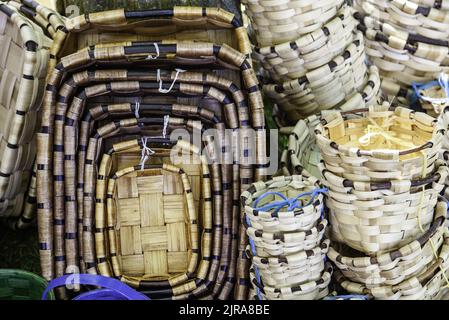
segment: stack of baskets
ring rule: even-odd
[[[40,118],[39,114],[43,97],[48,66],[52,63],[51,50],[54,37],[61,25],[61,20],[58,14],[48,10],[42,15],[30,10],[26,10],[19,2],[0,2],[0,54],[2,58],[0,64],[0,135],[1,139],[0,154],[0,217],[7,217],[12,227],[20,229],[27,227],[33,221],[35,214],[35,177],[33,173],[33,168],[36,152],[35,134],[39,127]]]
[[[41,265],[44,278],[50,280],[67,273],[85,272],[118,278],[153,298],[172,299],[227,299],[231,297],[246,299],[248,290],[248,261],[242,256],[248,242],[241,221],[238,197],[254,180],[262,180],[265,174],[265,124],[262,97],[249,58],[249,41],[240,21],[233,14],[217,8],[175,7],[171,10],[128,11],[123,9],[83,15],[66,21],[66,32],[54,49],[58,62],[50,73],[43,107],[42,126],[38,134],[37,191]],[[60,288],[57,293],[64,298],[72,293]],[[199,133],[200,144],[193,145],[192,137]],[[250,129],[254,130],[255,141],[249,140]],[[228,146],[231,140],[233,146],[241,146],[236,151]],[[216,135],[201,135],[212,129]]]
[[[378,299],[435,299],[444,293],[447,282],[446,272],[449,255],[449,242],[447,226],[447,203],[439,195],[445,186],[449,168],[438,159],[444,132],[435,119],[425,114],[400,107],[391,107],[386,102],[382,105],[348,112],[328,112],[316,129],[316,141],[321,151],[322,161],[318,166],[323,177],[323,184],[330,190],[326,202],[330,217],[332,244],[328,256],[336,266],[335,279],[347,292],[366,295]]]
[[[410,85],[415,82],[423,83],[438,78],[440,72],[449,70],[449,7],[445,1],[395,0],[380,1],[372,0],[356,0],[356,7],[360,13],[356,16],[360,22],[359,29],[366,35],[367,54],[372,62],[379,68],[382,80],[382,89],[391,96],[403,98],[410,98]]]
[[[256,32],[257,45],[254,55],[261,64],[268,75],[264,91],[280,108],[285,124],[292,124],[322,110],[337,108],[349,110],[372,104],[376,100],[380,86],[379,74],[376,67],[368,67],[366,61],[363,34],[356,30],[358,22],[353,16],[354,12],[353,8],[343,1],[326,0],[314,1],[293,0],[277,3],[257,0],[253,1],[244,1]]]
[[[250,271],[251,282],[255,295],[251,298],[263,300],[307,300],[320,299],[328,295],[328,286],[331,280],[332,268],[326,261],[326,257],[329,247],[329,240],[324,240],[327,225],[327,221],[324,217],[324,194],[326,190],[321,188],[317,179],[298,175],[288,177],[282,176],[266,182],[256,182],[247,191],[242,194],[241,200],[246,216],[245,223],[250,241],[247,252],[252,261],[252,267]]]

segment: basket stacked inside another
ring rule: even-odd
[[[251,258],[252,264],[250,272],[251,282],[255,295],[251,298],[263,300],[307,300],[320,299],[327,296],[333,268],[326,261],[326,257],[329,247],[329,240],[325,240],[327,221],[324,217],[324,194],[326,190],[321,187],[317,179],[310,177],[295,175],[287,177],[281,176],[269,181],[254,183],[241,197],[242,204],[246,215],[245,223],[250,241],[246,254]]]
[[[379,68],[382,80],[382,87],[383,91],[393,97],[410,99],[412,93],[410,89],[413,83],[424,83],[436,79],[440,73],[448,70],[449,62],[449,7],[445,1],[395,0],[379,1],[371,0],[365,1],[357,0],[354,5],[359,11],[357,18],[360,22],[359,29],[365,34],[366,52],[370,60]]]
[[[291,0],[274,4],[269,1],[244,1],[256,33],[257,42],[254,55],[267,74],[263,88],[265,93],[279,106],[283,125],[290,125],[322,110],[338,108],[349,110],[373,104],[376,100],[380,89],[380,82],[377,67],[367,67],[363,35],[357,29],[357,20],[353,17],[354,9],[344,1],[333,1],[325,0],[315,1]]]
[[[240,258],[247,241],[241,221],[238,197],[253,181],[263,179],[265,172],[265,123],[262,99],[257,80],[248,57],[249,43],[245,30],[235,15],[217,8],[176,7],[172,10],[127,11],[123,9],[83,15],[66,21],[67,34],[57,53],[58,62],[50,74],[45,97],[41,129],[38,135],[37,188],[41,266],[44,277],[49,280],[68,273],[85,272],[118,278],[155,299],[245,299],[247,295],[247,260]],[[63,298],[73,294],[69,290],[58,289],[59,296]]]
[[[447,284],[447,203],[440,197],[448,174],[447,165],[438,159],[443,137],[445,132],[431,116],[400,107],[392,107],[386,103],[368,108],[345,112],[328,112],[316,129],[316,141],[321,151],[322,161],[318,167],[323,177],[323,183],[330,191],[325,203],[329,209],[332,243],[328,256],[336,266],[335,279],[347,292],[366,295],[378,299],[434,299],[439,297]]]

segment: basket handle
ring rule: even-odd
[[[77,296],[74,300],[106,300],[104,299],[113,300],[150,300],[150,298],[135,290],[120,281],[113,278],[98,275],[84,274],[65,275],[51,281],[48,285],[42,296],[42,300],[46,300],[48,293],[55,288],[65,286],[68,284],[76,284],[97,286],[105,289],[94,290]]]

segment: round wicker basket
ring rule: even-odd
[[[316,139],[324,161],[318,166],[324,178],[323,184],[330,189],[327,204],[330,210],[333,237],[338,241],[346,244],[360,251],[370,254],[394,250],[421,235],[421,223],[425,231],[429,228],[433,217],[438,194],[443,190],[448,173],[447,167],[439,164],[438,159],[444,132],[435,119],[425,114],[416,112],[400,107],[390,109],[388,103],[381,106],[374,106],[367,109],[342,113],[336,111],[328,113],[316,130]]]

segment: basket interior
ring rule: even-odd
[[[131,277],[137,277],[154,280],[166,280],[172,277],[186,272],[191,255],[190,231],[187,207],[182,181],[180,175],[162,170],[146,170],[131,173],[117,179],[114,200],[116,215],[115,227],[116,231],[118,252],[120,259],[122,274]],[[195,204],[195,210],[201,209],[201,166],[195,163],[177,166],[184,170],[188,176]],[[113,154],[112,173],[140,163],[141,157],[140,150],[128,150]],[[170,150],[158,149],[152,149],[158,154],[148,160],[147,164],[155,164],[172,163],[170,156]],[[200,214],[198,218],[201,226],[202,218]]]
[[[435,128],[432,126],[428,126],[416,120],[398,116],[389,111],[379,113],[367,114],[362,118],[359,116],[350,116],[344,120],[340,119],[332,122],[326,125],[328,138],[340,145],[371,151],[376,150],[407,150],[419,147],[432,140],[433,135]],[[421,152],[415,152],[400,156],[402,160],[423,156]]]
[[[189,250],[191,246],[189,234],[187,206],[181,179],[179,175],[159,170],[146,170],[131,173],[119,178],[116,184],[115,200],[116,212],[116,229],[119,240],[119,251],[123,275],[150,278],[165,279],[177,274],[186,272],[190,256]]]

